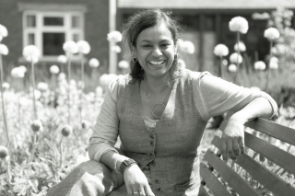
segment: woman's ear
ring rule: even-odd
[[[131,51],[131,56],[136,58],[137,56],[137,51],[135,46],[132,46]]]

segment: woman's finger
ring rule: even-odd
[[[230,156],[232,159],[236,159],[236,158],[233,148],[233,138],[227,138],[226,145],[227,143],[227,151]]]
[[[239,137],[238,140],[240,150],[241,148],[241,153],[244,154],[245,152],[245,147],[244,138],[243,137]]]
[[[221,150],[222,156],[224,161],[227,161],[228,156],[227,155],[227,146],[225,138],[224,137],[221,143]]]
[[[149,185],[145,186],[144,187],[144,191],[145,189],[146,196],[155,196],[155,195],[152,191]]]
[[[241,153],[241,151],[239,143],[239,139],[238,138],[234,138],[233,143],[233,150],[236,156],[239,156]]]

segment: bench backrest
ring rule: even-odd
[[[294,178],[295,172],[295,130],[291,128],[263,119],[256,119],[256,120],[246,123],[245,139],[246,153],[239,156],[236,161],[229,160],[227,163],[220,159],[220,155],[216,155],[216,151],[219,149],[220,143],[220,138],[216,136],[212,142],[214,149],[206,152],[204,156],[204,163],[201,163],[200,171],[202,180],[199,196],[204,195],[213,195],[207,193],[210,192],[214,195],[227,196],[235,195],[232,193],[237,193],[241,196],[270,195],[270,191],[272,195],[285,196],[295,196],[295,182]],[[273,144],[275,142],[281,146],[280,148]]]

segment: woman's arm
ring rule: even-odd
[[[226,160],[230,157],[235,160],[244,150],[244,124],[247,122],[256,118],[270,118],[273,113],[273,108],[269,101],[265,98],[261,97],[253,100],[243,108],[239,110],[234,113],[228,115],[225,122],[225,126],[223,132],[221,146],[221,152],[224,160]]]

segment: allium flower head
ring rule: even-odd
[[[279,32],[276,28],[271,27],[267,29],[264,31],[264,37],[270,40],[271,41],[273,41],[279,38],[280,37],[280,33]]]
[[[43,92],[48,90],[48,84],[43,82],[39,82],[37,85],[37,88],[41,91]]]
[[[278,58],[276,57],[272,57],[270,60],[269,68],[272,69],[278,69],[279,65],[278,64]]]
[[[234,50],[237,51],[239,50],[241,52],[245,52],[246,51],[246,47],[244,43],[243,42],[239,42],[234,45]]]
[[[112,47],[112,50],[117,53],[120,53],[121,51],[121,50],[120,46],[116,45]]]
[[[27,72],[27,68],[23,65],[20,65],[19,68],[20,69],[25,73]]]
[[[0,24],[0,36],[3,38],[7,36],[8,36],[8,32],[6,27]],[[0,39],[0,41],[1,41],[1,40]]]
[[[232,72],[236,72],[237,70],[237,66],[234,64],[230,64],[228,68],[229,71]]]
[[[235,64],[239,64],[242,63],[243,59],[241,55],[237,53],[234,53],[230,55],[230,62]]]
[[[23,55],[26,60],[34,63],[38,62],[40,54],[40,52],[38,48],[34,45],[29,45],[25,47],[24,47],[23,51]]]
[[[126,60],[122,60],[118,63],[118,67],[122,69],[128,69],[129,68],[129,64]]]
[[[2,86],[4,90],[8,90],[10,87],[9,83],[4,82],[2,85]]]
[[[73,131],[71,126],[70,125],[66,125],[62,128],[61,132],[64,137],[65,137],[69,136],[72,132]]]
[[[64,55],[59,55],[57,59],[58,61],[58,62],[62,63],[66,63],[67,61],[67,57]]]
[[[0,55],[7,55],[9,51],[6,45],[2,44],[0,44]]]
[[[50,68],[51,75],[52,74],[58,74],[59,72],[59,67],[56,65],[52,65]]]
[[[42,122],[39,120],[34,120],[31,124],[31,129],[35,132],[37,132],[41,130],[42,128]]]
[[[99,66],[100,63],[99,62],[96,58],[93,58],[89,60],[89,65],[90,67],[94,67],[94,68]]]
[[[184,60],[182,59],[178,59],[178,64],[180,68],[185,69],[186,68],[186,64]]]
[[[17,78],[23,78],[25,74],[25,73],[22,68],[18,67],[16,67],[12,69],[11,72],[12,77]]]
[[[239,32],[243,34],[247,33],[249,26],[248,27],[248,22],[245,18],[238,16],[233,18],[232,18],[230,22],[229,23],[229,27],[230,31],[237,32]]]
[[[266,68],[266,64],[262,61],[257,61],[256,63],[255,61],[254,68],[254,69],[259,70],[265,70]]]
[[[195,48],[194,44],[190,41],[183,41],[183,44],[182,42],[180,49],[181,47],[181,49],[184,53],[193,54],[195,52]]]
[[[8,149],[4,146],[0,146],[0,159],[5,159],[8,155]]]
[[[90,47],[89,43],[87,41],[81,40],[82,41],[78,41],[77,46],[78,46],[78,50],[80,53],[87,54],[89,53],[91,48]]]
[[[217,44],[219,45],[216,45],[214,49],[214,54],[217,56],[221,56],[219,57],[223,56],[227,56],[229,52],[228,47],[226,45],[222,44]]]
[[[107,34],[107,40],[109,41],[118,42],[122,41],[122,36],[121,32],[117,31],[113,31]]]
[[[70,40],[66,41],[63,45],[63,50],[67,53],[69,53],[74,54],[78,52],[78,46],[74,41]]]

